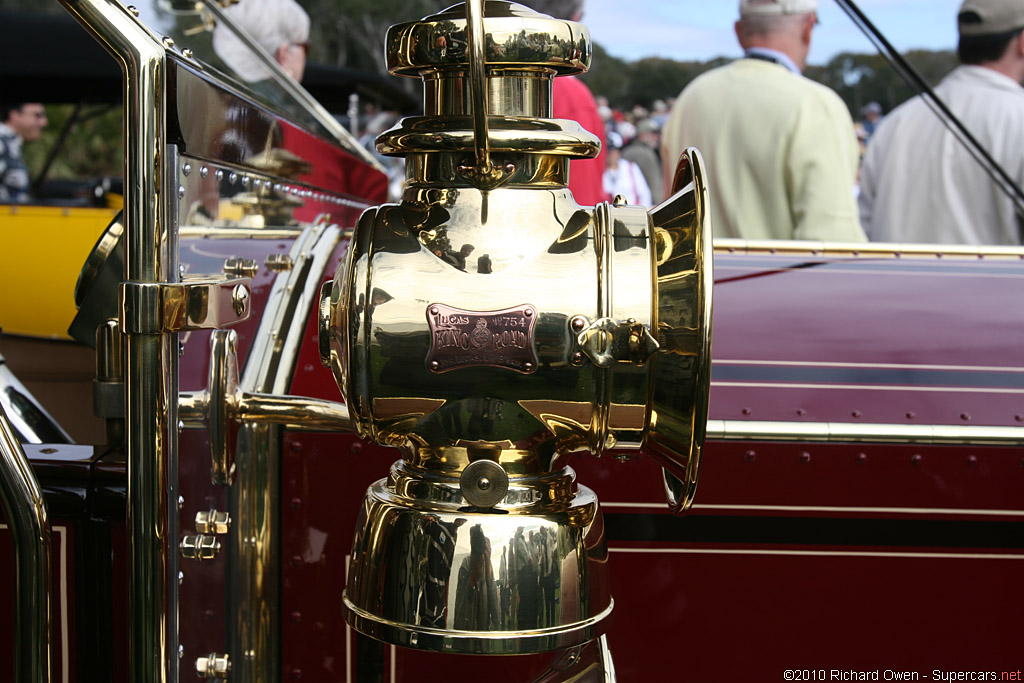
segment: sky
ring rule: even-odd
[[[702,61],[718,56],[735,57],[741,54],[732,28],[738,14],[738,0],[585,0],[583,22],[590,30],[592,39],[613,55],[630,61],[652,56],[688,61]],[[956,16],[962,0],[855,0],[856,4],[901,53],[911,49],[955,49],[957,39]],[[822,65],[837,54],[846,51],[875,53],[875,49],[851,21],[835,0],[819,0],[819,24],[813,36],[809,64]]]

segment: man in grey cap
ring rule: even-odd
[[[662,155],[665,184],[671,184],[676,163],[684,147],[695,146],[705,155],[712,203],[712,219],[716,236],[755,239],[801,239],[852,242],[865,240],[858,221],[854,192],[858,159],[858,148],[853,121],[845,104],[835,92],[802,76],[816,23],[817,0],[741,0],[735,30],[746,57],[701,75],[682,90],[662,131]]]
[[[861,176],[860,213],[866,232],[875,241],[1015,245],[1022,244],[1022,219],[1013,202],[986,173],[967,148],[948,130],[920,95],[893,110],[879,126],[865,155]],[[964,0],[958,16],[960,65],[935,88],[936,94],[1019,186],[1024,185],[1024,54],[1024,0]]]

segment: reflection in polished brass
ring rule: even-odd
[[[234,446],[229,440],[233,424],[257,423],[281,425],[291,429],[303,431],[353,431],[347,407],[341,403],[303,397],[245,392],[240,389],[238,376],[237,333],[233,330],[217,330],[212,333],[208,388],[204,393],[182,392],[178,400],[178,413],[182,426],[188,428],[208,428],[211,451],[211,482],[216,485],[227,485],[233,481],[235,469]]]
[[[187,535],[183,537],[180,543],[180,548],[182,557],[199,561],[213,560],[217,557],[221,549],[221,543],[216,537],[203,534],[197,535]]]
[[[423,78],[426,116],[404,120],[378,138],[378,152],[407,156],[407,188],[400,202],[366,210],[356,226],[346,260],[320,298],[320,354],[339,382],[355,429],[365,438],[400,449],[402,460],[368,491],[355,539],[344,605],[348,622],[360,632],[400,645],[449,652],[507,654],[570,648],[600,636],[612,605],[602,518],[596,499],[566,465],[568,454],[581,451],[625,457],[647,451],[680,483],[667,492],[675,512],[690,505],[697,476],[709,391],[711,299],[710,223],[702,162],[696,150],[687,150],[680,190],[659,207],[611,206],[581,207],[566,186],[569,159],[596,155],[598,142],[572,122],[551,119],[551,82],[556,74],[584,71],[591,53],[586,29],[507,2],[487,1],[481,40],[473,34],[481,3],[477,0],[388,31],[388,60],[392,73]]]
[[[665,467],[665,488],[670,508],[677,513],[692,506],[698,478],[708,405],[711,369],[712,292],[713,282],[712,228],[703,160],[697,150],[690,148],[681,155],[674,174],[673,197],[653,210],[657,273],[658,339],[669,347],[653,356],[651,372],[667,380],[654,385],[643,448]],[[681,390],[674,383],[686,377],[698,391]],[[685,462],[679,455],[686,453]]]
[[[168,426],[176,423],[177,342],[171,335],[146,333],[121,327],[125,335],[125,369],[126,447],[128,460],[129,630],[129,676],[132,681],[168,681],[177,679],[177,625],[176,602],[176,557],[172,545],[177,537],[176,520],[169,513],[168,495],[177,495],[176,473],[170,471],[176,446],[176,432]],[[166,181],[176,160],[176,150],[164,136],[167,113],[165,79],[168,60],[166,48],[125,6],[112,0],[61,0],[66,9],[96,37],[118,63],[124,75],[124,164],[125,190],[123,220],[125,240],[125,266],[123,280],[144,286],[170,282],[177,274],[177,256],[170,243],[172,190]],[[95,327],[86,331],[86,338],[92,338]]]
[[[201,534],[227,534],[231,523],[230,514],[226,512],[222,512],[215,510],[210,510],[206,511],[201,511],[196,514],[195,523],[196,530]]]
[[[196,673],[199,678],[224,680],[228,678],[232,668],[231,663],[230,656],[226,654],[211,653],[206,656],[197,658],[195,664]]]
[[[50,683],[52,670],[51,591],[51,539],[47,510],[42,491],[5,411],[0,407],[0,503],[12,534],[15,557],[15,602],[14,680],[29,683]]]
[[[172,332],[215,328],[235,324],[247,318],[249,313],[248,303],[250,282],[249,278],[231,278],[211,279],[200,276],[193,276],[178,282],[156,283],[121,283],[121,326],[127,332],[147,333]]]

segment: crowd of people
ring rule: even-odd
[[[697,147],[705,157],[711,195],[713,225],[717,236],[750,239],[804,239],[849,242],[878,241],[980,244],[1024,244],[1024,54],[1024,0],[963,0],[958,15],[960,66],[939,84],[935,92],[985,152],[961,143],[965,136],[943,121],[923,97],[913,98],[885,116],[876,101],[863,106],[857,124],[836,92],[803,76],[817,20],[818,0],[739,0],[739,16],[734,27],[744,57],[696,77],[676,98],[623,112],[614,110],[575,76],[554,79],[553,118],[574,120],[603,141],[598,157],[572,161],[568,186],[579,204],[586,206],[612,200],[653,207],[668,196],[677,160],[686,147]],[[265,4],[242,3],[227,10],[297,80],[302,78],[310,20],[295,0],[268,0]],[[0,121],[0,202],[25,202],[29,197],[29,180],[20,146],[38,137],[47,117],[38,103],[4,104]],[[533,9],[565,20],[580,21],[585,0],[525,0]],[[229,65],[248,52],[233,47],[234,36],[214,35],[214,46]],[[994,179],[976,159],[987,153],[1006,174]],[[267,3],[280,8],[281,21],[265,22]],[[250,74],[240,65],[232,67],[256,79],[267,75],[263,64]]]
[[[675,164],[686,147],[697,147],[704,155],[708,171],[715,235],[748,239],[802,239],[845,242],[874,241],[1009,245],[1024,243],[1024,156],[1021,137],[1024,133],[1024,0],[964,0],[958,14],[960,66],[936,87],[937,95],[1009,177],[995,180],[976,160],[977,153],[918,96],[885,115],[878,102],[865,104],[856,123],[838,94],[802,75],[817,22],[817,0],[740,0],[735,32],[745,57],[695,78],[672,103],[657,102],[651,112],[637,106],[628,112],[614,111],[598,96],[609,153],[603,184],[605,200],[623,199],[632,204],[655,205],[669,192]]]

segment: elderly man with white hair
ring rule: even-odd
[[[234,22],[251,36],[257,44],[273,57],[281,67],[297,81],[301,81],[305,69],[310,27],[310,19],[304,9],[294,0],[242,0],[223,11]],[[213,34],[213,49],[239,77],[248,82],[263,80],[271,77],[271,70],[255,58],[252,52],[233,31],[218,25]]]
[[[712,219],[716,236],[752,239],[803,239],[853,242],[867,239],[860,227],[854,192],[859,154],[853,122],[847,107],[835,92],[802,76],[816,23],[817,0],[741,0],[735,30],[745,57],[708,72],[691,82],[677,99],[662,133],[662,155],[666,185],[672,182],[675,164],[685,147],[696,146],[706,158],[712,207]]]

